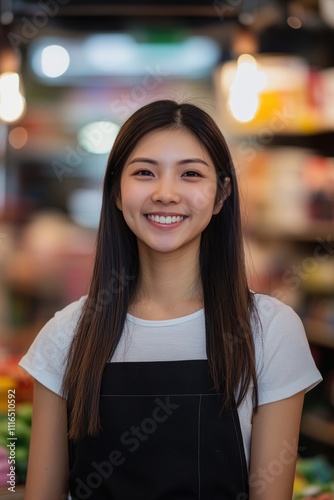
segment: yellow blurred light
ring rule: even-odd
[[[0,119],[6,122],[14,122],[20,118],[23,114],[25,110],[25,100],[20,91],[20,82],[19,75],[16,73],[7,72],[0,75]]]
[[[231,84],[228,104],[235,119],[241,122],[249,122],[255,117],[259,104],[259,92],[264,89],[266,82],[266,75],[257,69],[257,63],[254,57],[247,54],[243,54],[238,58],[237,67],[232,84]]]

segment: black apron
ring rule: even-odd
[[[213,392],[207,359],[181,361],[108,363],[105,368],[101,387],[100,412],[102,430],[97,437],[86,437],[79,443],[69,442],[70,478],[70,490],[73,500],[244,500],[248,499],[248,474],[238,414],[236,410],[220,414],[223,392]]]

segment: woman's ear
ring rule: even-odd
[[[119,210],[122,211],[122,206],[121,197],[119,196],[117,196],[116,201],[116,205]]]
[[[214,207],[213,214],[214,215],[218,214],[222,208],[225,201],[231,193],[232,188],[231,185],[231,180],[229,177],[225,177],[224,180],[223,192],[222,193],[219,197]]]

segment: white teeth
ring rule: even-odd
[[[164,217],[166,216],[151,215],[147,215],[148,219],[152,221],[157,222],[161,224],[171,224],[179,222],[185,218],[182,216],[170,216]]]

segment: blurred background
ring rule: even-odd
[[[32,382],[17,366],[17,361],[26,350],[44,323],[58,310],[87,292],[92,267],[101,200],[101,187],[108,154],[120,126],[135,110],[151,100],[166,98],[193,102],[207,110],[219,124],[232,151],[241,189],[246,251],[250,284],[254,290],[270,294],[293,307],[303,320],[314,358],[325,380],[307,396],[303,416],[295,490],[297,496],[310,482],[324,489],[333,481],[334,447],[334,73],[334,0],[226,0],[202,1],[166,0],[139,2],[135,0],[116,1],[40,0],[0,0],[0,397],[1,412],[7,410],[7,388],[16,386],[22,430],[17,482],[24,484],[31,412]],[[0,436],[8,431],[0,418]]]

